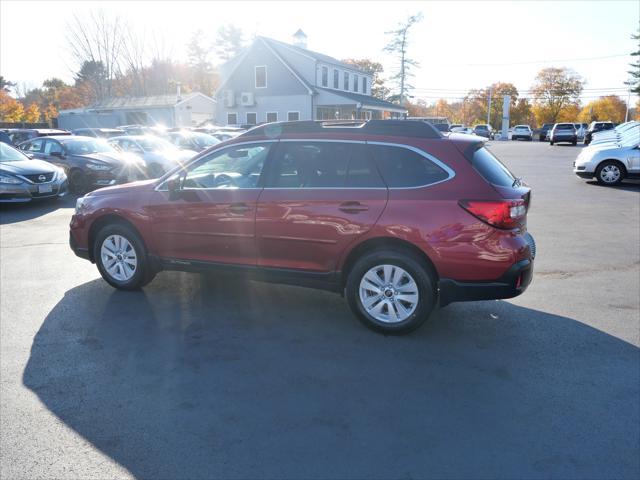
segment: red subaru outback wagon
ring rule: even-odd
[[[77,255],[96,263],[103,278],[115,288],[130,290],[144,286],[162,269],[199,271],[217,269],[244,272],[254,279],[328,289],[345,295],[353,311],[365,325],[386,333],[404,333],[421,326],[435,307],[458,301],[509,298],[521,294],[531,282],[536,245],[525,226],[531,191],[485,148],[483,138],[454,134],[445,137],[425,122],[405,120],[373,120],[360,123],[287,122],[262,125],[204,152],[159,179],[100,189],[79,198],[70,227],[70,246]]]

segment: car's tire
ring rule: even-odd
[[[136,290],[149,283],[157,273],[149,261],[144,243],[135,230],[125,224],[115,223],[104,226],[96,235],[93,247],[93,257],[100,273],[105,281],[117,289],[126,290]],[[113,259],[113,263],[108,262]]]
[[[165,173],[164,168],[160,165],[156,163],[154,163],[148,166],[148,176],[153,179],[161,177]]]
[[[578,145],[577,144],[577,140],[575,141],[573,141],[572,144],[574,146]]]
[[[552,147],[554,145],[554,141],[551,141],[549,142]]]
[[[81,195],[85,194],[88,190],[89,183],[87,178],[85,174],[80,170],[76,169],[71,172],[68,181],[68,189],[72,194]]]
[[[425,322],[437,304],[437,297],[434,280],[419,258],[408,252],[389,250],[377,250],[366,254],[357,260],[348,274],[345,290],[350,308],[362,323],[373,330],[387,334],[403,334],[415,330]]]
[[[605,161],[598,165],[596,172],[596,178],[599,184],[611,186],[620,184],[625,177],[626,173],[624,168],[618,161]]]

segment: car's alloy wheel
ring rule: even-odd
[[[617,184],[621,182],[623,178],[623,173],[621,167],[617,164],[613,162],[609,162],[602,165],[598,168],[597,175],[597,179],[599,183],[609,185],[613,185]]]
[[[137,255],[133,246],[126,238],[120,235],[110,235],[102,241],[101,252],[101,261],[107,273],[115,280],[122,282],[130,280],[135,274],[137,267]]]
[[[359,290],[360,300],[367,313],[381,323],[397,323],[406,320],[416,309],[419,299],[419,292],[416,282],[410,274],[398,266],[385,264],[373,267],[362,277]]]
[[[364,255],[358,259],[350,270],[346,280],[345,291],[350,308],[360,321],[368,327],[381,332],[391,334],[407,333],[417,328],[425,322],[437,304],[436,285],[422,259],[412,253],[400,250],[376,250]]]
[[[93,257],[102,276],[107,282],[116,288],[124,290],[132,290],[140,288],[152,280],[157,272],[149,262],[143,241],[132,227],[119,223],[104,226],[97,234],[93,247]]]

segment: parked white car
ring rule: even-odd
[[[529,125],[517,125],[512,129],[511,139],[513,140],[524,139],[522,140],[532,141],[533,137],[533,131]]]
[[[605,185],[616,185],[626,178],[640,178],[640,140],[633,135],[628,135],[624,143],[604,143],[587,147],[582,150],[574,163],[574,173],[582,178],[590,179],[595,177],[598,183]],[[640,134],[640,125],[638,129]]]

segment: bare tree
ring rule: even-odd
[[[71,54],[79,68],[88,63],[102,68],[104,75],[97,76],[93,80],[96,97],[100,100],[111,96],[114,78],[121,73],[120,66],[120,56],[125,41],[126,27],[121,18],[116,16],[109,16],[101,10],[91,14],[87,17],[74,16],[67,26],[67,40]]]
[[[395,96],[399,101],[400,104],[404,105],[406,100],[406,94],[407,90],[413,88],[406,80],[413,75],[410,71],[411,67],[418,66],[418,62],[408,57],[407,53],[409,42],[408,34],[412,26],[422,20],[422,14],[420,13],[411,16],[395,30],[385,32],[385,34],[392,35],[392,39],[383,50],[396,56],[399,62],[399,69],[398,73],[391,77],[391,80],[395,80],[399,88],[399,94]]]
[[[125,41],[123,45],[121,58],[122,62],[121,67],[131,83],[130,88],[130,92],[137,96],[143,96],[147,95],[146,69],[145,65],[148,57],[148,49],[145,42],[146,34],[144,31],[140,34],[136,34],[133,29],[128,29],[125,35]]]

